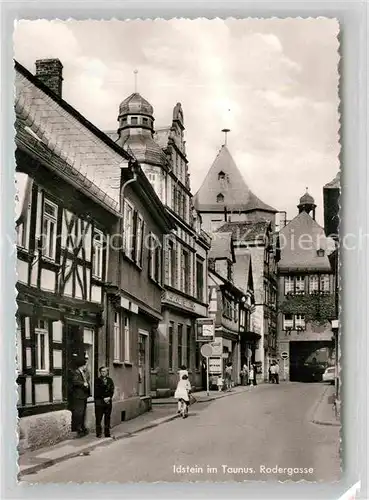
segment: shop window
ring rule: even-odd
[[[156,348],[157,332],[155,328],[151,331],[150,342],[150,366],[153,371],[156,367],[156,358],[155,354],[156,352]]]

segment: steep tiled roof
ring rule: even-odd
[[[279,241],[281,258],[277,265],[280,271],[304,270],[331,271],[328,255],[334,250],[334,243],[332,239],[326,237],[323,229],[310,215],[303,211],[299,214],[282,229],[279,234]],[[325,249],[324,256],[318,256],[317,249]]]
[[[211,248],[209,254],[209,258],[217,259],[224,258],[228,258],[229,260],[233,260],[232,247],[232,232],[218,232],[213,234],[213,237],[211,243]]]
[[[270,225],[270,221],[260,221],[256,222],[227,222],[217,230],[220,232],[231,232],[234,240],[238,242],[242,241],[245,242],[252,243],[264,241],[267,233],[268,228]]]
[[[26,137],[27,132],[33,134],[33,140],[39,140],[51,151],[56,154],[68,164],[77,181],[88,189],[93,186],[94,196],[114,210],[118,210],[121,168],[128,166],[127,154],[104,134],[82,117],[73,108],[63,101],[59,102],[42,89],[42,85],[35,84],[33,75],[29,74],[24,68],[17,64],[16,69],[15,87],[16,91],[15,106],[17,121],[17,138]]]
[[[336,176],[331,182],[327,183],[324,187],[324,189],[340,189],[340,172],[338,172]]]
[[[222,211],[226,206],[228,210],[237,210],[244,211],[259,210],[271,212],[276,212],[278,211],[263,202],[251,191],[244,180],[231,155],[227,147],[223,145],[194,198],[195,205],[198,210],[209,211]],[[217,203],[217,195],[221,193],[224,197],[224,202]],[[219,173],[224,173],[224,179],[219,179]]]

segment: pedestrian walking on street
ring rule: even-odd
[[[110,430],[112,406],[112,400],[114,393],[114,382],[108,375],[108,368],[102,366],[99,370],[100,376],[96,379],[95,384],[94,396],[95,404],[96,437],[101,437],[102,433],[102,418],[104,418],[104,433],[105,437],[110,437]]]
[[[270,371],[271,383],[273,383],[273,385],[276,381],[275,376],[275,365],[273,361],[270,367]]]
[[[88,397],[91,395],[90,386],[85,372],[86,368],[86,358],[81,359],[77,359],[75,363],[75,369],[71,371],[70,384],[70,409],[72,413],[72,431],[77,431],[77,437],[82,437],[88,434],[89,432],[85,425],[87,402]]]
[[[228,362],[225,371],[225,375],[226,389],[227,391],[231,391],[232,385],[232,363]]]
[[[268,374],[268,381],[269,383],[273,383],[272,365],[272,362],[269,363]]]
[[[186,405],[188,412],[189,400],[190,402],[191,385],[188,379],[188,375],[184,374],[182,377],[182,379],[178,382],[176,390],[174,396],[178,401],[178,411],[176,412],[180,413],[181,409],[182,401],[184,401]]]
[[[256,368],[254,364],[252,364],[250,368],[249,375],[249,385],[251,386],[255,386],[257,385],[256,376]]]
[[[186,375],[188,379],[189,376],[187,368],[185,365],[181,365],[180,370],[178,372],[179,377],[179,381],[181,381],[184,374],[185,375]],[[181,404],[180,400],[179,402],[178,400],[178,412],[180,412]]]
[[[275,362],[274,367],[275,367],[275,371],[274,376],[276,385],[277,384],[279,384],[279,366],[278,362]]]

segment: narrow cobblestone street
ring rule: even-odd
[[[96,449],[90,455],[73,458],[31,475],[24,476],[22,480],[30,483],[93,482],[117,482],[228,481],[262,480],[285,481],[338,481],[340,476],[339,443],[339,427],[317,425],[312,422],[314,412],[322,392],[322,384],[283,383],[278,386],[274,385],[251,388],[246,392],[214,401],[194,405],[187,420],[177,419],[141,433]],[[302,471],[280,470],[284,469],[306,469]],[[279,470],[270,470],[277,466]]]

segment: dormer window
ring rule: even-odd
[[[218,175],[218,180],[221,181],[225,180],[225,173],[222,171],[220,171]]]
[[[325,253],[324,249],[318,249],[317,252],[317,256],[320,257],[324,257],[325,255]]]
[[[219,193],[217,196],[217,203],[222,203],[224,202],[224,198],[223,194]]]
[[[138,117],[131,117],[131,125],[137,125],[138,123]]]

